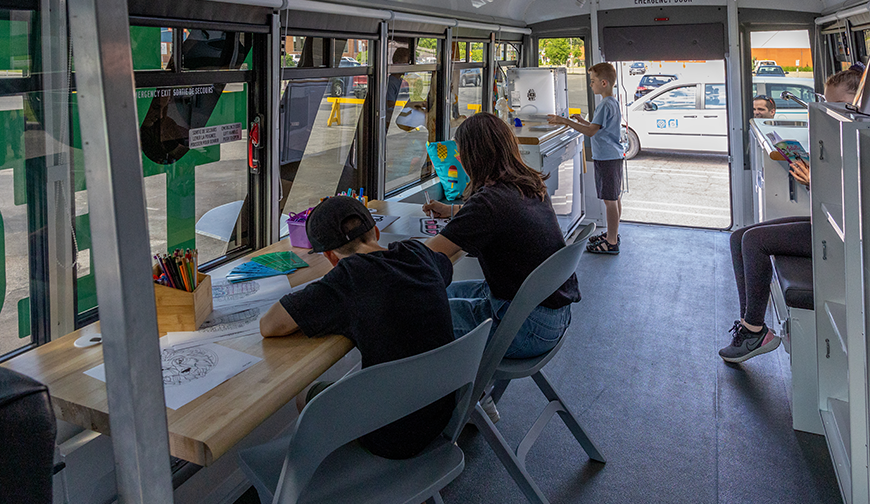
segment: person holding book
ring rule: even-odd
[[[764,322],[769,296],[769,288],[772,276],[770,256],[785,255],[804,257],[812,257],[811,225],[809,216],[793,216],[763,222],[742,228],[733,232],[730,239],[731,256],[739,297],[741,319],[735,321],[730,331],[732,340],[729,345],[719,350],[720,357],[728,363],[740,363],[758,355],[773,351],[780,345],[781,340]],[[858,88],[863,68],[855,66],[833,75],[826,80],[825,97],[828,102],[851,102]],[[809,187],[809,166],[805,160],[798,157],[790,161],[790,171],[797,181]]]
[[[313,209],[306,222],[306,231],[314,251],[322,253],[334,267],[330,272],[300,291],[286,295],[270,308],[260,321],[260,332],[265,337],[292,335],[300,330],[304,336],[313,338],[339,333],[354,342],[360,352],[363,368],[420,354],[455,340],[446,290],[452,279],[452,264],[448,257],[414,240],[395,242],[384,248],[378,244],[380,233],[368,209],[354,197],[337,196],[326,199]],[[415,456],[440,434],[449,421],[455,406],[455,397],[451,394],[360,439],[361,444],[372,453],[385,458],[402,459]],[[310,399],[330,384],[316,381],[304,395]]]

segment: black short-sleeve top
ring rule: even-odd
[[[548,257],[566,245],[549,197],[542,198],[525,196],[513,185],[500,183],[480,187],[468,200],[441,232],[442,235],[479,260],[482,271],[493,296],[500,299],[512,300],[527,276]],[[550,308],[559,308],[580,300],[580,294],[575,274],[540,305]]]
[[[420,242],[409,240],[390,244],[388,250],[354,255],[341,259],[335,267],[320,280],[295,293],[287,294],[279,301],[307,337],[339,334],[351,339],[360,350],[363,368],[429,351],[453,340],[452,321],[445,289],[452,279],[452,264],[445,254],[434,252]],[[419,452],[445,428],[456,403],[451,395],[362,438],[363,444],[372,452],[388,458],[407,458]]]

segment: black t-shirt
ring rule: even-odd
[[[513,185],[498,183],[482,187],[472,194],[462,208],[440,233],[471,255],[478,257],[483,274],[494,297],[511,301],[528,275],[553,253],[566,245],[549,198],[526,197]],[[540,305],[549,308],[559,308],[580,300],[580,294],[575,274]]]
[[[343,259],[319,281],[296,293],[286,295],[279,301],[298,324],[303,333],[310,337],[340,334],[352,340],[361,352],[363,368],[419,354],[453,341],[452,321],[445,288],[452,280],[452,263],[444,254],[434,252],[421,243],[409,240],[390,244],[388,250],[349,256]],[[418,453],[444,430],[456,404],[452,394],[420,410],[363,437],[361,441],[372,453],[389,458],[408,458]]]

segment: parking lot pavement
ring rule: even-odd
[[[726,155],[720,154],[659,151],[642,151],[638,156],[627,162],[626,171],[627,192],[623,193],[623,213],[622,220],[638,222],[720,229],[731,227],[729,168]]]

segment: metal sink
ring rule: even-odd
[[[766,125],[771,126],[796,127],[807,127],[808,123],[805,121],[800,121],[778,120],[766,120],[762,122]]]

